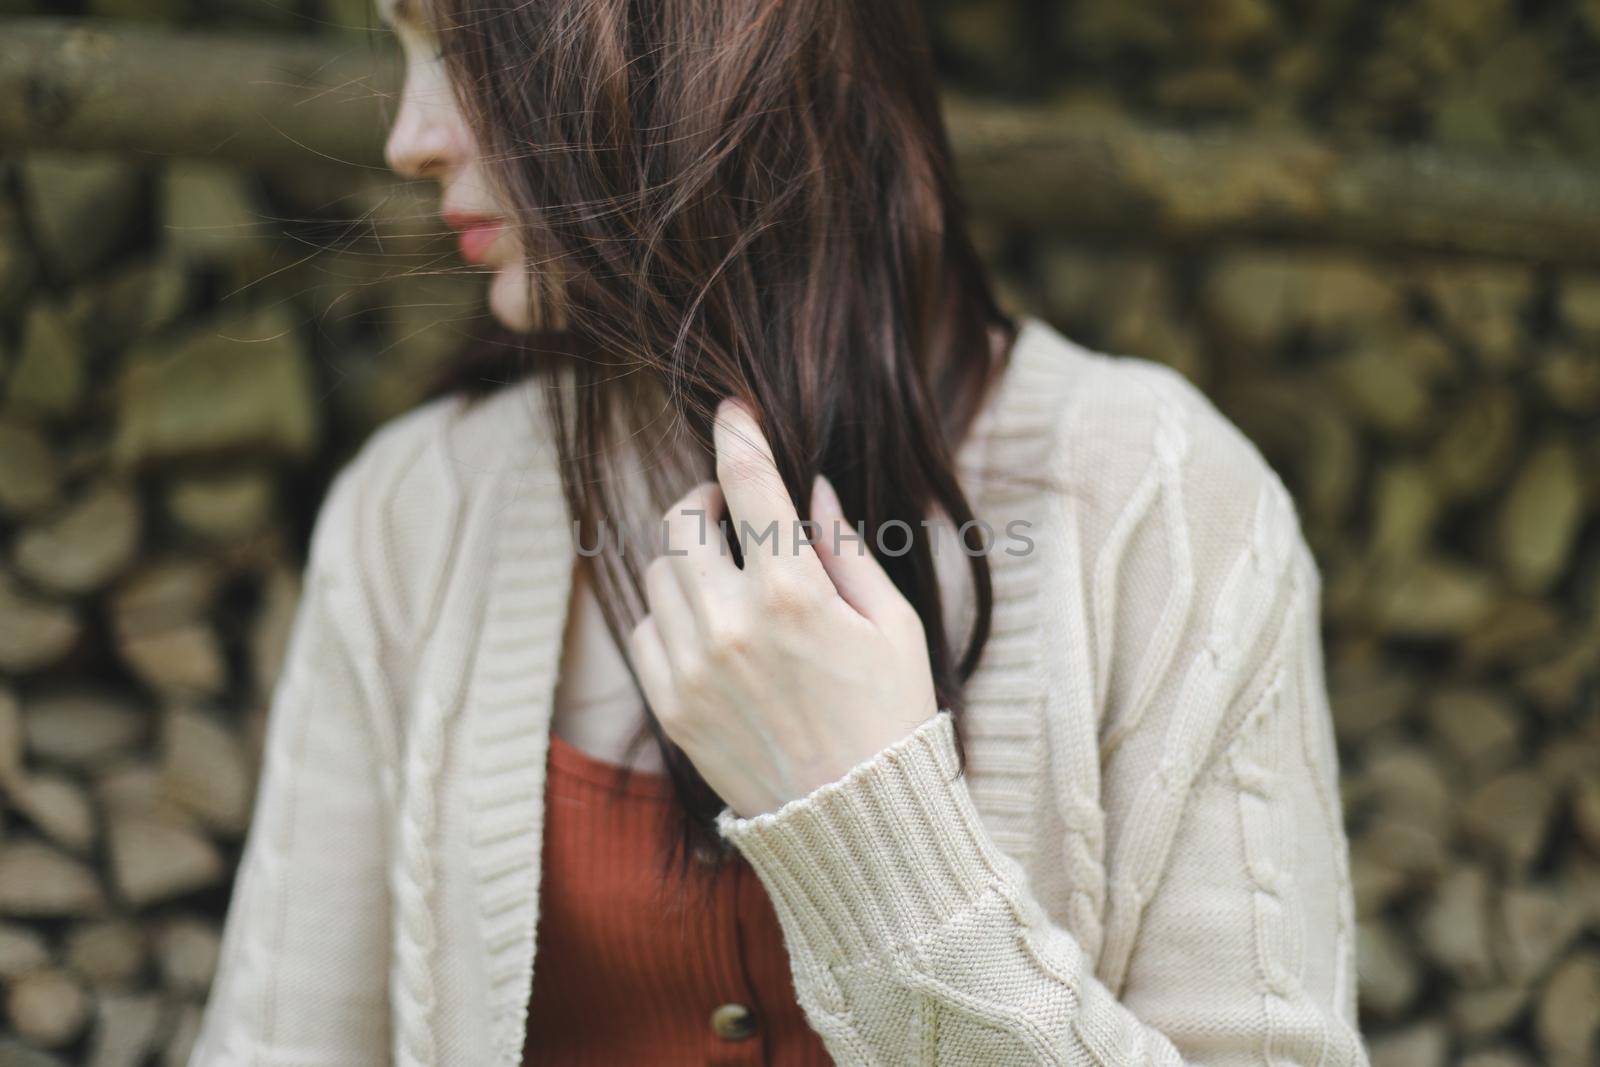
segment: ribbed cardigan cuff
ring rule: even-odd
[[[886,956],[921,939],[1004,884],[1013,866],[987,834],[958,769],[953,719],[943,711],[841,777],[769,813],[743,818],[724,808],[716,820],[720,834],[738,848],[762,880],[794,949],[826,967]]]

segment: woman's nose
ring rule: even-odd
[[[387,165],[400,176],[410,179],[437,177],[455,162],[457,140],[450,129],[448,109],[438,104],[430,104],[417,98],[416,94],[406,93],[389,134],[385,147]]]

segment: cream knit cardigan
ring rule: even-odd
[[[1355,1015],[1352,900],[1319,638],[1320,578],[1284,486],[1254,447],[1181,375],[1149,360],[1091,352],[1027,316],[1011,367],[957,460],[976,512],[1000,533],[1020,519],[1033,548],[1003,536],[994,557],[994,627],[962,720],[969,770],[956,776],[951,719],[942,714],[835,782],[766,816],[718,821],[761,877],[780,916],[802,1006],[840,1065],[1365,1064]],[[573,547],[538,384],[524,383],[470,407],[454,397],[432,402],[384,426],[337,478],[316,522],[301,605],[270,713],[255,809],[225,927],[220,963],[189,1067],[514,1067],[522,1052],[538,917],[544,764]]]

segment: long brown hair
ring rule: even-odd
[[[925,24],[914,0],[436,0],[434,18],[460,104],[530,254],[541,326],[518,342],[528,353],[558,352],[576,387],[547,389],[559,438],[564,491],[582,543],[607,549],[584,560],[618,645],[642,612],[642,559],[606,541],[604,516],[630,515],[617,465],[625,454],[643,455],[657,512],[711,470],[710,423],[719,398],[737,396],[755,410],[801,515],[809,514],[811,479],[820,470],[831,479],[850,518],[873,531],[896,519],[915,532],[912,551],[878,558],[924,622],[938,701],[959,714],[962,688],[988,638],[992,601],[988,563],[980,551],[969,552],[977,622],[959,657],[948,645],[925,519],[937,508],[960,529],[974,517],[954,474],[954,447],[971,425],[1017,331],[997,302],[968,233],[939,106]],[[678,845],[713,845],[720,800],[648,716],[682,806]],[[648,462],[688,441],[697,472]]]

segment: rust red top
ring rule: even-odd
[[[717,869],[704,896],[705,871],[687,885],[663,878],[659,849],[673,799],[666,775],[633,772],[599,759],[552,735],[547,776],[542,876],[532,998],[522,1063],[528,1067],[609,1067],[619,1064],[751,1067],[830,1067],[833,1062],[796,1000],[781,928],[762,883],[745,861],[737,856]]]

